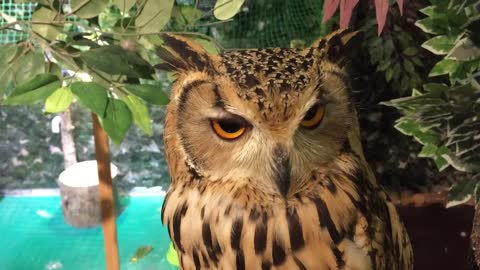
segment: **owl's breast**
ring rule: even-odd
[[[213,186],[202,187],[200,182],[189,187],[172,188],[165,203],[163,221],[167,225],[178,252],[184,269],[313,269],[317,270],[336,269],[371,269],[370,257],[354,241],[357,221],[361,215],[351,198],[358,198],[358,194],[347,185],[337,185],[335,192],[320,185],[315,186],[301,194],[297,194],[287,199],[282,197],[265,194],[246,186],[236,187],[223,184],[221,191]],[[356,267],[348,268],[349,264]]]

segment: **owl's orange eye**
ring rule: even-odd
[[[220,138],[228,140],[233,140],[238,138],[245,133],[246,129],[246,124],[245,122],[238,119],[219,119],[217,120],[212,120],[212,127],[214,131]]]
[[[308,110],[300,124],[303,127],[309,129],[313,129],[317,127],[322,121],[324,117],[325,113],[325,106],[321,104],[317,104]]]

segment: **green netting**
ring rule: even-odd
[[[54,270],[106,270],[102,227],[78,229],[66,224],[63,217],[60,197],[22,197],[6,196],[0,199],[0,229],[3,233],[0,248],[0,270],[35,270],[39,269]],[[162,226],[159,212],[164,200],[163,196],[135,196],[127,198],[123,198],[121,203],[125,208],[117,220],[118,240],[121,270],[146,270],[150,269],[173,270],[179,269],[169,263],[166,256],[171,242],[166,227]],[[130,260],[140,246],[151,246],[154,250],[134,264]]]
[[[36,3],[15,3],[14,0],[3,0],[0,4],[0,27],[7,25],[16,21],[30,21],[32,17],[32,14],[36,6]],[[4,29],[0,30],[0,44],[13,43],[23,40],[27,39],[29,36],[28,31],[23,31],[17,26],[15,26],[19,28],[14,28]]]
[[[219,41],[223,45],[227,48],[237,48],[290,47],[304,44],[309,44],[317,38],[328,32],[329,26],[321,23],[323,6],[323,1],[319,0],[261,0],[257,1],[249,1],[242,7],[242,11],[234,17],[232,21],[215,26],[212,33]]]

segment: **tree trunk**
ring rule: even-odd
[[[109,138],[105,130],[101,126],[96,114],[92,112],[92,118],[94,130],[95,148],[99,182],[99,191],[101,208],[101,212],[103,225],[104,241],[107,263],[107,270],[119,270],[120,266],[116,221],[115,198],[111,174],[110,152],[109,143]]]
[[[64,165],[65,169],[74,164],[77,163],[77,159],[74,139],[73,132],[74,127],[72,123],[71,112],[70,108],[69,108],[61,114],[61,140],[64,159]]]
[[[480,265],[480,205],[476,203],[472,229],[471,238],[471,242],[473,257],[471,261],[473,261],[471,270],[472,269],[473,270],[479,269]]]

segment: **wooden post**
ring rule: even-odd
[[[110,157],[109,140],[107,134],[100,124],[96,114],[92,112],[92,118],[94,130],[95,146],[97,164],[98,168],[99,184],[99,191],[101,204],[105,251],[106,251],[107,266],[107,270],[120,270],[116,222],[115,205],[113,187],[110,166]]]

